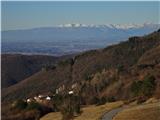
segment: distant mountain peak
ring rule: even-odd
[[[86,27],[88,25],[77,23],[72,23],[70,24],[62,24],[57,27]]]
[[[140,36],[151,33],[151,32],[156,31],[160,28],[160,24],[149,24],[135,25],[137,24],[123,25],[112,24],[106,25],[93,25],[95,24],[88,25],[76,23],[77,24],[67,24],[59,26],[47,27],[36,28],[23,30],[16,30],[2,31],[2,42],[3,44],[2,49],[2,53],[12,53],[43,54],[51,54],[56,56],[70,54],[80,52],[97,48],[102,48],[110,44],[114,44],[127,39],[132,36]]]
[[[81,27],[100,27],[98,28],[103,27],[103,28],[107,27],[105,28],[123,29],[138,28],[149,26],[153,26],[153,27],[158,25],[159,24],[149,23],[151,22],[147,22],[143,24],[137,24],[133,23],[129,24],[100,24],[102,25],[90,24],[88,25],[79,23],[75,23],[63,24],[57,26],[59,27],[63,27],[61,28],[66,27],[74,27],[72,28]]]

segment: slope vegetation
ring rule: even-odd
[[[40,93],[53,91],[59,86],[64,84],[67,88],[74,83],[78,83],[79,88],[80,88],[79,92],[81,93],[82,97],[87,98],[84,100],[89,100],[91,99],[88,97],[94,97],[93,95],[100,97],[109,96],[116,96],[117,99],[130,97],[129,89],[132,81],[139,80],[143,79],[145,75],[153,73],[157,82],[160,77],[158,79],[158,71],[160,70],[158,66],[160,64],[157,56],[156,65],[151,70],[150,66],[148,67],[139,67],[138,64],[142,64],[147,61],[149,62],[148,53],[153,54],[149,56],[155,56],[156,53],[159,56],[160,32],[157,31],[151,34],[141,37],[135,37],[129,38],[129,40],[118,44],[107,47],[103,49],[89,51],[85,52],[67,60],[59,62],[55,68],[56,69],[51,69],[43,71],[43,70],[24,80],[13,86],[7,88],[2,91],[2,102],[6,101],[10,101],[14,100],[18,98],[26,98],[30,96],[35,95]],[[148,52],[153,50],[157,53]],[[92,101],[88,101],[89,104]],[[85,101],[86,105],[88,102]]]
[[[66,56],[58,57],[43,55],[31,55],[13,54],[2,54],[1,56],[2,60],[1,58],[2,71],[1,76],[2,83],[1,81],[2,88],[5,88],[15,84],[21,81],[22,80],[27,79],[25,78],[29,77],[35,73],[40,71],[42,68],[50,65],[51,66],[55,64],[60,60],[65,59],[69,57],[70,57],[70,55]]]

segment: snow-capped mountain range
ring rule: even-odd
[[[138,28],[149,26],[151,27],[155,27],[158,25],[156,24],[149,23],[139,24],[113,24],[99,25],[95,25],[93,24],[89,25],[77,23],[74,23],[70,24],[63,24],[56,26],[59,27],[63,27],[61,28],[66,27],[99,27],[110,28],[123,29]]]
[[[47,27],[37,28],[22,30],[14,30],[2,31],[2,52],[6,53],[10,52],[19,53],[31,53],[46,54],[61,55],[73,53],[93,49],[106,47],[107,45],[116,43],[120,41],[123,41],[128,39],[128,37],[135,36],[141,36],[152,32],[159,29],[160,28],[160,24],[155,24],[147,23],[139,25],[137,24],[132,24],[120,25],[116,24],[102,25],[96,25],[74,24],[68,24],[60,25],[52,27]]]

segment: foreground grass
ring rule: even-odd
[[[79,116],[74,119],[77,120],[98,120],[104,113],[113,109],[121,106],[122,104],[123,106],[123,102],[119,101],[119,102],[108,103],[104,105],[98,106],[90,106],[83,109],[82,108],[83,112],[80,116]]]
[[[123,106],[123,102],[121,101],[118,102],[108,103],[104,105],[97,106],[93,105],[86,107],[82,108],[82,112],[83,111],[81,115],[77,117],[76,116],[74,120],[99,120],[100,118],[104,113],[113,109],[121,106],[122,104]],[[62,115],[58,112],[53,113],[55,112],[51,113],[50,113],[41,118],[40,120],[60,120],[62,119]]]
[[[115,117],[113,120],[160,120],[160,102],[157,103],[147,104],[136,106],[131,108],[129,108],[121,112],[116,116]]]
[[[41,120],[62,120],[62,116],[60,112],[51,112],[53,113],[49,113],[40,119]]]

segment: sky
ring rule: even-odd
[[[21,1],[4,1],[2,2],[1,11],[1,15],[2,19],[1,24],[1,28],[3,31],[6,30],[25,29],[39,27],[50,27],[62,24],[74,23],[91,24],[101,25],[102,24],[128,24],[132,23],[137,24],[142,24],[146,22],[155,23],[160,23],[160,2],[150,2],[152,1],[144,2],[145,1],[137,2],[139,1],[130,2],[124,1],[126,2],[111,2],[107,1],[99,2],[63,2],[49,1],[47,2],[43,1],[39,2],[27,1],[29,2]]]

